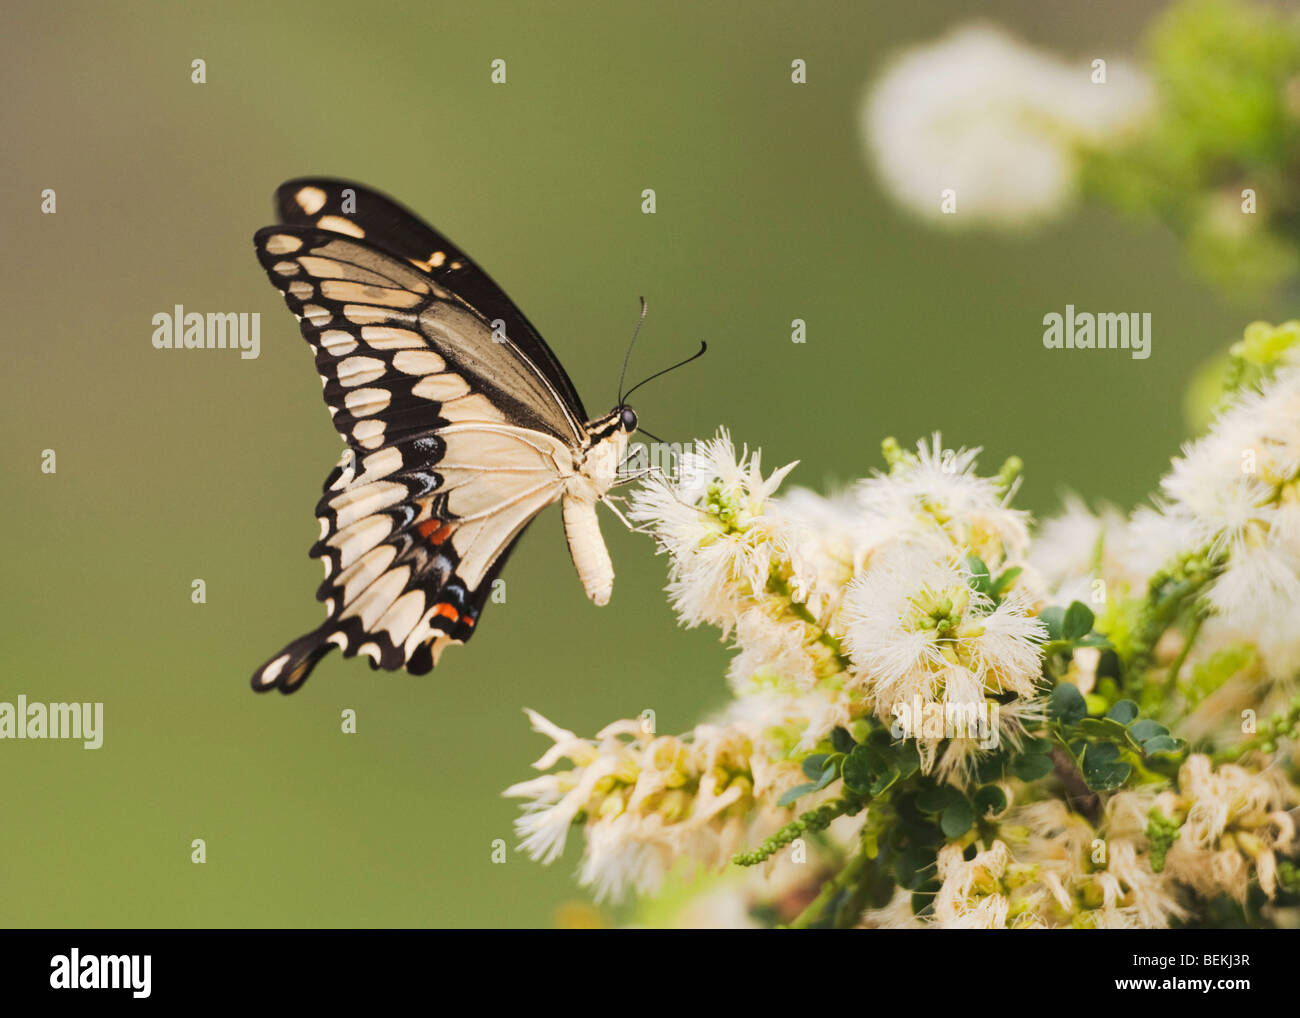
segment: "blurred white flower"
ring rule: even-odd
[[[1092,579],[1104,579],[1109,583],[1127,573],[1127,568],[1121,552],[1127,521],[1124,515],[1113,507],[1105,505],[1095,514],[1078,495],[1070,494],[1065,499],[1061,514],[1043,520],[1038,524],[1029,561],[1053,593],[1071,587],[1057,600],[1068,604],[1071,599],[1087,601],[1088,587]]]
[[[1127,527],[1119,536],[1116,558],[1121,560],[1116,566],[1118,576],[1130,583],[1134,592],[1140,593],[1142,588],[1156,572],[1169,566],[1172,561],[1197,547],[1198,540],[1197,529],[1190,520],[1180,514],[1167,512],[1165,506],[1157,499],[1154,506],[1139,506],[1130,515]]]
[[[597,900],[620,899],[632,890],[644,894],[658,890],[669,871],[679,864],[721,868],[749,834],[789,819],[788,811],[773,807],[779,796],[799,778],[797,762],[773,763],[768,753],[754,753],[753,725],[698,725],[688,737],[655,736],[638,720],[622,720],[607,726],[587,741],[529,711],[534,729],[556,742],[533,766],[545,770],[567,759],[572,767],[510,786],[503,795],[526,800],[515,826],[521,849],[538,862],[550,863],[562,854],[570,829],[581,821],[585,837],[578,882],[593,889]]]
[[[1182,765],[1177,778],[1185,819],[1179,837],[1168,853],[1168,868],[1174,876],[1208,896],[1226,892],[1240,902],[1245,899],[1249,877],[1252,869],[1265,893],[1272,897],[1276,890],[1276,853],[1289,851],[1295,838],[1295,823],[1287,811],[1295,796],[1278,773],[1255,774],[1237,765],[1223,764],[1215,768],[1207,756],[1193,753]]]
[[[881,535],[875,531],[852,491],[826,497],[804,488],[797,488],[770,500],[767,514],[787,536],[793,561],[798,563],[800,572],[793,578],[800,588],[791,592],[822,625],[831,625],[846,584],[880,540]]]
[[[751,685],[775,684],[783,688],[811,689],[818,681],[818,666],[825,655],[809,642],[808,627],[802,621],[776,619],[757,608],[739,615],[734,631],[734,640],[739,652],[731,661],[728,672],[734,690],[743,691]]]
[[[964,860],[962,846],[955,844],[946,845],[938,851],[937,870],[941,886],[934,898],[934,924],[943,929],[1002,929],[1007,927],[1011,903],[1003,885],[1003,878],[1011,861],[1010,853],[1003,841],[994,841],[990,848],[979,852],[970,860]],[[1035,926],[1042,925],[1027,913],[1016,926]]]
[[[926,218],[1015,225],[1058,210],[1075,191],[1077,146],[1102,142],[1138,124],[1152,108],[1152,86],[1138,70],[1120,60],[1108,60],[1106,83],[1092,83],[1089,61],[1068,62],[1018,41],[996,27],[976,24],[958,28],[942,39],[900,54],[870,91],[862,114],[867,146],[887,190],[903,205]],[[941,214],[941,193],[949,188],[956,192],[957,214]]]
[[[1287,809],[1295,803],[1296,793],[1276,767],[1257,773],[1235,764],[1215,764],[1204,754],[1190,754],[1178,771],[1177,788],[1155,794],[1141,791],[1116,793],[1106,807],[1107,831],[1112,838],[1127,839],[1139,847],[1146,844],[1147,816],[1153,809],[1180,826],[1166,857],[1165,874],[1208,898],[1224,893],[1243,903],[1253,873],[1266,895],[1274,896],[1277,884],[1277,854],[1292,851],[1295,841],[1295,824]]]
[[[836,727],[847,727],[855,717],[854,705],[845,690],[825,685],[801,691],[790,691],[779,688],[763,689],[757,682],[753,688],[738,691],[739,695],[721,715],[721,723],[747,725],[761,735],[764,750],[776,754],[779,761],[782,757],[796,758],[809,752]],[[788,758],[784,777],[792,779],[786,787],[803,782],[796,767],[790,770]],[[779,784],[770,777],[762,782],[756,781],[756,788],[776,789]]]

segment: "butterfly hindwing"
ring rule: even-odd
[[[325,579],[317,592],[329,615],[324,625],[290,644],[253,674],[253,688],[290,691],[302,683],[323,654],[336,645],[348,656],[364,652],[376,667],[426,672],[449,642],[463,642],[472,635],[493,581],[521,533],[542,508],[561,497],[563,466],[573,454],[575,413],[533,361],[511,343],[495,342],[489,322],[434,277],[366,240],[311,225],[263,228],[254,238],[260,260],[312,345],[331,417],[349,449],[328,479],[316,510],[322,533],[310,553],[324,563]]]

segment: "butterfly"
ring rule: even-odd
[[[575,569],[591,602],[603,606],[611,597],[614,573],[595,512],[615,482],[638,418],[621,393],[610,412],[589,420],[573,384],[542,337],[497,285],[463,251],[396,202],[353,182],[305,177],[279,186],[275,199],[280,224],[259,229],[253,238],[259,261],[293,313],[315,356],[325,402],[347,449],[326,480],[316,511],[321,534],[309,553],[322,561],[325,577],[316,594],[328,612],[325,623],[291,642],[252,674],[253,689],[292,692],[302,684],[322,657],[337,645],[345,656],[367,655],[373,667],[427,674],[447,647],[472,637],[495,580],[525,529],[545,507],[561,501],[564,530]]]

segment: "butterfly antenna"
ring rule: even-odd
[[[656,373],[641,381],[625,394],[620,396],[620,405],[638,389],[647,383],[663,375],[686,365],[704,355],[707,350],[707,343],[702,340],[700,348],[695,354],[675,364]]]
[[[639,318],[626,351],[619,382],[619,394],[616,406],[622,406],[624,397],[622,392],[628,366],[633,348],[647,314],[647,302],[643,295],[640,299],[641,308]]]

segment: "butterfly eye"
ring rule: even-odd
[[[638,421],[635,412],[629,407],[624,407],[621,411],[620,418],[621,424],[624,430],[630,433],[636,430]]]

